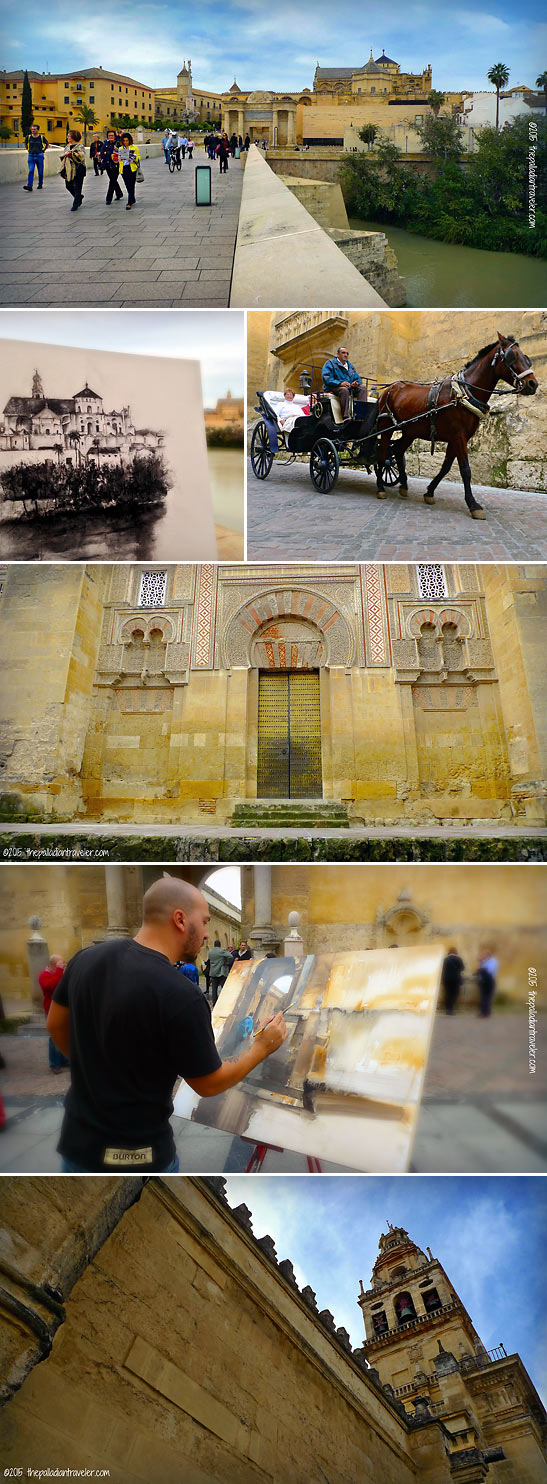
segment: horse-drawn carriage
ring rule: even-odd
[[[398,485],[401,497],[409,494],[404,453],[416,438],[430,442],[432,454],[437,442],[446,444],[446,454],[440,471],[429,483],[423,497],[426,504],[434,504],[435,489],[457,459],[469,512],[474,519],[484,519],[484,510],[473,497],[467,446],[482,421],[490,413],[489,400],[501,380],[516,394],[533,395],[539,387],[529,359],[513,336],[498,335],[498,340],[482,348],[462,369],[437,381],[425,383],[400,381],[385,385],[379,390],[365,379],[349,406],[349,416],[344,419],[338,396],[321,388],[321,369],[314,365],[297,367],[305,408],[295,407],[295,416],[279,418],[275,405],[284,402],[283,392],[259,392],[257,411],[260,415],[251,438],[251,466],[256,479],[266,480],[276,459],[282,465],[292,464],[300,456],[308,456],[311,481],[320,494],[330,493],[335,488],[341,465],[375,471],[377,496],[384,499],[386,487]]]
[[[275,461],[284,466],[295,462],[298,456],[309,456],[309,473],[315,488],[322,494],[330,493],[335,487],[341,466],[365,468],[369,472],[374,469],[378,477],[379,441],[378,418],[378,396],[366,383],[361,389],[360,399],[352,399],[350,418],[343,419],[339,397],[328,391],[313,393],[312,388],[317,379],[318,367],[306,366],[301,369],[299,383],[302,390],[309,393],[306,412],[294,403],[294,418],[289,418],[290,428],[281,421],[276,410],[285,400],[280,392],[258,392],[258,406],[254,409],[261,415],[251,438],[251,467],[256,478],[262,480],[267,478]],[[389,447],[382,469],[383,481],[388,485],[396,484],[399,476],[393,452]]]

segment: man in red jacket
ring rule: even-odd
[[[47,1020],[54,991],[61,980],[65,969],[65,962],[63,958],[57,955],[52,955],[49,960],[47,966],[37,978],[42,992],[44,1012]],[[50,1068],[56,1075],[69,1064],[68,1060],[56,1046],[51,1037],[49,1037],[49,1062]]]

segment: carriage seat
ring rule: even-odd
[[[276,391],[265,391],[263,395],[271,410],[275,418],[278,428],[280,426],[276,409],[280,404],[285,402],[284,392]],[[298,409],[309,403],[309,396],[295,395],[292,405],[295,410],[295,416],[298,416]]]
[[[339,424],[344,421],[340,401],[338,397],[333,393],[324,389],[322,394],[329,399],[331,406],[334,423]],[[350,416],[351,414],[351,401],[350,399]]]

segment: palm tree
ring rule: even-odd
[[[499,102],[500,92],[502,88],[506,88],[509,78],[510,73],[505,64],[499,63],[493,66],[488,72],[488,80],[496,87],[496,130],[499,130]]]
[[[445,101],[445,94],[434,89],[432,89],[428,97],[428,104],[431,108],[436,118],[438,116],[441,107]]]
[[[82,102],[76,115],[76,118],[82,121],[84,125],[84,147],[86,146],[87,140],[87,127],[93,128],[97,121],[93,109],[88,105]]]
[[[545,71],[536,78],[536,87],[544,91],[546,112],[547,114],[547,71]]]

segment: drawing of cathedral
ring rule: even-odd
[[[101,396],[87,385],[70,399],[46,396],[38,370],[34,372],[31,396],[11,396],[5,406],[0,424],[0,453],[2,466],[14,461],[6,459],[6,454],[17,453],[17,462],[36,462],[50,458],[70,464],[93,463],[100,465],[132,462],[134,458],[162,449],[165,434],[146,428],[135,429],[130,407],[126,406],[119,411],[105,411]]]

